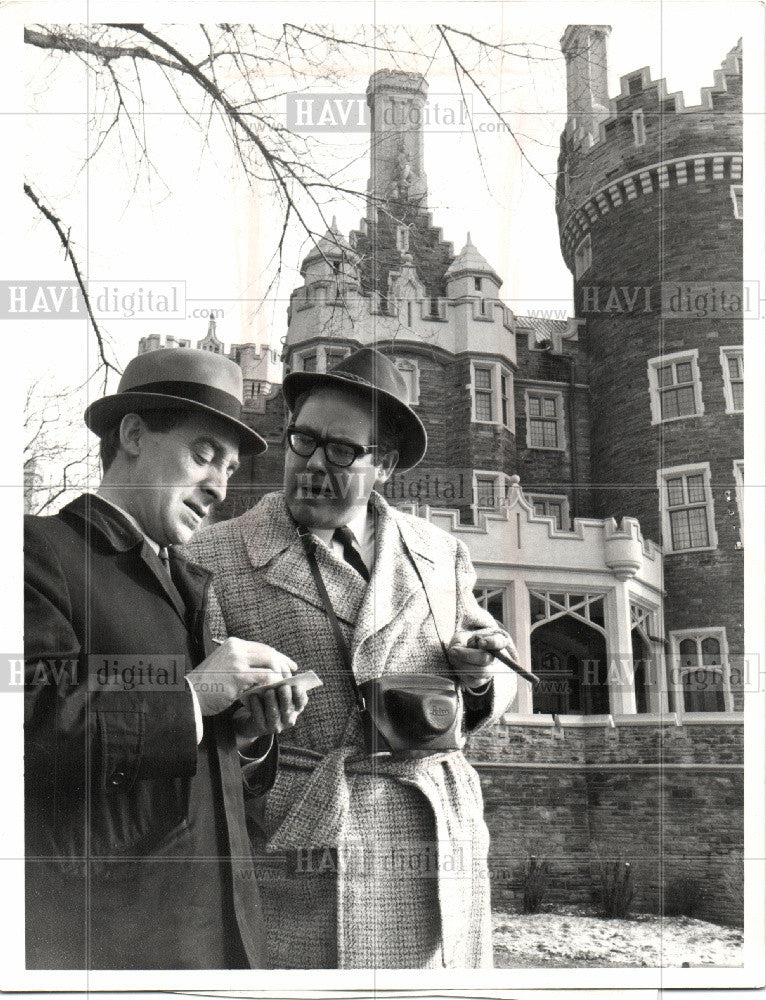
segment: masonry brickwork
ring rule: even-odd
[[[491,734],[472,738],[467,753],[480,774],[492,844],[490,863],[494,906],[500,910],[519,909],[523,895],[524,867],[531,855],[549,866],[547,902],[597,902],[601,866],[616,861],[632,865],[635,891],[634,911],[658,913],[677,904],[684,880],[699,888],[700,897],[695,917],[742,926],[743,918],[743,743],[741,722],[724,725],[659,723],[636,724],[579,728],[502,724]]]

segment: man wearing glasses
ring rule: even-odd
[[[474,574],[464,545],[426,521],[391,508],[377,491],[396,469],[412,469],[426,453],[426,432],[407,402],[403,378],[386,356],[365,347],[326,373],[291,372],[282,387],[290,411],[283,491],[267,495],[246,515],[198,533],[188,548],[192,558],[214,571],[213,633],[220,639],[232,634],[270,644],[324,681],[280,746],[280,768],[275,785],[251,816],[254,849],[272,860],[259,869],[270,962],[276,968],[402,968],[477,967],[491,965],[491,935],[487,865],[488,838],[478,777],[458,747],[406,758],[390,753],[370,754],[360,690],[372,679],[402,680],[415,674],[456,682],[463,730],[470,733],[496,719],[514,696],[515,676],[492,653],[508,648],[515,657],[511,639],[472,597]],[[265,717],[255,724],[275,728],[278,720]]]

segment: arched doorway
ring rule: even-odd
[[[533,693],[533,712],[551,714],[605,714],[609,712],[609,695],[606,642],[603,620],[603,595],[555,594],[535,591],[531,593],[531,607],[533,618],[531,641],[532,670],[541,678]]]

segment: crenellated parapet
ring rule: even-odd
[[[742,178],[742,41],[728,53],[719,70],[715,70],[713,86],[702,88],[700,104],[686,107],[682,92],[668,93],[665,79],[653,80],[648,66],[622,76],[620,93],[608,102],[608,108],[594,117],[594,100],[580,96],[579,101],[590,113],[570,107],[567,125],[561,139],[556,205],[563,253],[568,266],[573,267],[573,250],[600,217],[631,202],[667,189],[686,185],[739,184]],[[583,30],[590,26],[573,26]]]

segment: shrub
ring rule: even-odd
[[[533,914],[539,912],[548,887],[549,864],[545,861],[539,863],[535,856],[531,856],[526,862],[524,870],[523,888],[522,911],[527,914]]]
[[[599,894],[604,916],[611,918],[622,918],[626,917],[631,905],[634,894],[632,869],[629,862],[614,861],[610,864],[602,863],[599,867]]]

